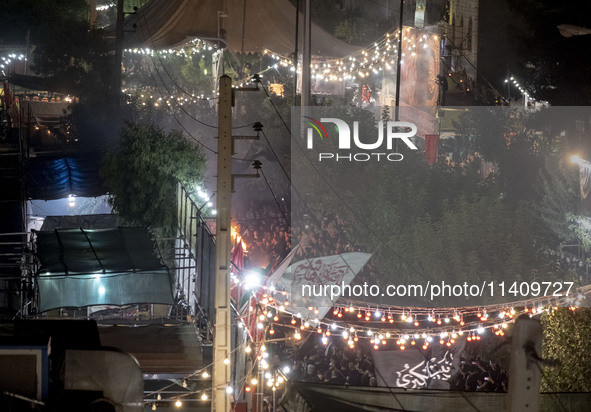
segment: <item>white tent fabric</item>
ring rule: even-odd
[[[296,11],[294,6],[287,0],[152,0],[126,19],[125,27],[128,31],[125,35],[125,47],[147,47],[153,49],[164,49],[179,46],[195,38],[206,40],[214,40],[221,37],[226,48],[234,52],[262,52],[266,49],[284,55],[293,54],[295,47]],[[358,47],[349,45],[328,33],[316,24],[312,24],[312,54],[316,56],[335,57],[343,57],[358,51]],[[299,21],[299,48],[300,54],[302,49],[303,17],[300,12]]]
[[[146,271],[148,272],[124,273],[109,276],[97,277],[99,275],[85,275],[69,276],[41,275],[38,279],[38,283],[40,298],[40,305],[39,310],[43,312],[52,309],[66,307],[83,307],[97,305],[120,305],[145,303],[173,305],[171,287],[169,277],[165,271]]]

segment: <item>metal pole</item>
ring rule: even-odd
[[[305,0],[304,7],[304,15],[303,52],[302,75],[301,107],[306,107],[310,105],[311,83],[311,10],[311,0]]]
[[[26,41],[26,53],[25,57],[24,74],[27,75],[28,75],[28,65],[30,45],[30,30],[27,30]]]
[[[299,31],[299,17],[300,1],[296,0],[296,8],[295,31],[295,38],[294,61],[294,65],[295,69],[294,74],[294,81],[293,102],[293,106],[296,106],[297,89],[298,73],[297,75],[298,57],[298,53]]]
[[[399,35],[397,49],[397,61],[396,80],[395,103],[395,121],[399,121],[400,90],[401,76],[402,45],[403,29],[403,10],[404,0],[400,0],[400,7],[399,14],[400,12],[399,25]]]
[[[123,50],[123,37],[124,33],[123,29],[124,19],[124,0],[117,0],[116,38],[114,70],[113,91],[113,97],[115,100],[116,107],[120,106],[120,99],[122,79],[122,74],[121,69]]]
[[[96,0],[90,0],[89,20],[89,26],[91,30],[94,29],[96,19],[97,15],[96,6]]]
[[[230,412],[230,395],[226,394],[226,389],[230,384],[230,365],[225,363],[225,359],[230,359],[231,351],[230,272],[231,266],[231,198],[232,176],[231,167],[232,145],[232,85],[230,76],[224,75],[220,77],[219,91],[218,132],[217,187],[216,250],[215,306],[215,329],[213,353],[212,400],[212,411],[219,412]]]

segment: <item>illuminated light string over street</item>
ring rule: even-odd
[[[348,56],[338,59],[321,59],[311,64],[311,74],[313,79],[331,81],[341,81],[367,77],[373,74],[377,75],[381,72],[395,70],[397,54],[397,40],[399,36],[399,30],[386,34],[370,46]],[[439,35],[428,33],[406,26],[403,31],[401,65],[407,56],[413,57],[427,49],[439,48]],[[292,72],[296,70],[292,59],[269,50],[262,52],[278,62],[271,67],[276,68],[280,66],[289,68]],[[301,65],[298,64],[297,73],[301,73]]]
[[[308,307],[309,317],[291,311],[287,293],[272,286],[261,286],[262,280],[247,271],[232,275],[232,281],[235,285],[242,284],[252,299],[247,314],[237,314],[236,318],[239,329],[246,329],[247,341],[233,350],[229,357],[223,360],[224,365],[231,366],[230,358],[240,350],[256,359],[249,373],[245,375],[244,381],[227,383],[226,391],[230,397],[239,389],[239,394],[253,391],[257,385],[265,385],[274,391],[289,379],[290,366],[284,364],[273,370],[268,360],[270,356],[268,346],[286,339],[298,341],[304,340],[305,334],[316,334],[325,347],[333,339],[343,339],[349,348],[354,348],[360,339],[368,339],[374,350],[387,349],[405,350],[412,347],[427,349],[432,345],[453,346],[460,337],[465,337],[467,342],[476,342],[481,340],[488,330],[500,337],[505,336],[505,330],[521,315],[535,316],[545,312],[551,312],[566,304],[574,312],[591,291],[591,286],[582,287],[571,297],[542,297],[495,305],[455,308],[414,308],[366,305],[355,301],[347,305],[335,305],[332,309],[333,320],[320,320],[314,317],[319,308]],[[210,399],[212,393],[202,389],[171,397],[167,401],[180,403],[192,394],[199,394],[202,401]],[[183,387],[189,379],[199,377],[207,380],[213,363],[184,376]],[[146,395],[150,400],[145,403],[156,411],[158,401],[162,400],[160,393],[176,384],[172,384]],[[253,327],[263,335],[258,342],[250,333],[249,319],[255,314]],[[293,332],[284,339],[273,339],[278,328]],[[252,372],[257,368],[262,369],[265,382],[260,382]],[[236,244],[243,243],[236,231]]]
[[[163,105],[172,106],[173,102],[181,106],[186,105],[197,104],[201,100],[209,100],[213,98],[207,97],[203,94],[197,96],[193,94],[190,98],[183,95],[173,95],[156,97],[152,94],[147,93],[141,89],[131,88],[126,88],[121,90],[128,98],[138,98],[141,102],[142,107],[150,104],[155,107],[159,107]],[[128,100],[126,104],[132,104],[132,100]]]
[[[574,298],[554,298],[545,296],[536,299],[483,307],[443,309],[420,308],[378,307],[352,305],[346,306],[335,305],[332,313],[339,321],[345,322],[345,325],[338,325],[336,320],[332,323],[314,317],[318,312],[318,308],[308,307],[309,316],[288,311],[290,303],[284,290],[278,293],[285,299],[281,302],[273,297],[278,291],[268,287],[259,302],[265,309],[258,319],[261,323],[270,318],[276,324],[279,320],[279,314],[284,313],[291,317],[291,327],[295,329],[294,338],[300,340],[302,331],[313,330],[327,337],[340,330],[345,338],[361,332],[370,336],[391,334],[391,330],[379,325],[395,324],[410,328],[415,327],[412,332],[428,342],[427,337],[434,338],[443,334],[459,334],[479,335],[486,329],[504,329],[521,314],[528,314],[532,316],[559,306],[568,305],[571,310],[576,310],[587,293],[591,292],[590,287],[577,292]],[[367,327],[351,323],[364,321],[372,325]],[[440,327],[443,331],[433,331],[433,327]],[[478,319],[467,322],[469,317]],[[429,328],[424,327],[425,321],[429,324]],[[348,324],[345,315],[351,318]],[[264,329],[259,323],[258,329]]]
[[[397,55],[397,40],[400,32],[396,30],[384,35],[370,46],[352,54],[339,59],[332,58],[318,59],[311,64],[311,75],[314,80],[339,81],[362,79],[371,76],[395,71]],[[428,33],[409,27],[403,28],[402,57],[401,61],[403,65],[406,56],[413,57],[428,49],[438,49],[440,36],[436,34]],[[159,50],[158,51],[148,48],[125,49],[124,51],[132,55],[147,56],[158,56],[164,58],[175,56],[188,58],[193,55],[207,52],[213,52],[212,57],[217,51],[217,47],[205,41],[194,39],[186,45],[175,49]],[[217,91],[213,90],[213,95],[208,96],[204,93],[187,96],[183,94],[176,95],[172,93],[169,99],[161,97],[155,99],[152,95],[149,99],[155,107],[164,104],[171,105],[172,99],[181,104],[197,103],[197,98],[208,100],[217,97]],[[261,70],[257,74],[261,75],[269,70],[281,67],[288,68],[290,72],[296,72],[292,59],[266,49],[263,53],[278,62]],[[122,92],[130,96],[142,91],[135,89],[127,89]],[[301,73],[301,64],[298,64],[297,73]],[[244,84],[248,79],[243,79],[239,83]],[[147,94],[142,97],[147,100]],[[146,105],[146,100],[141,104]]]

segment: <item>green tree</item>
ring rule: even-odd
[[[589,343],[591,339],[591,310],[587,308],[582,308],[572,311],[566,308],[561,308],[543,314],[541,319],[544,327],[543,344],[543,358],[554,360],[555,366],[545,366],[542,382],[542,391],[559,392],[591,392],[591,377],[588,373],[591,369],[591,354],[589,350]]]
[[[538,186],[541,193],[541,201],[535,206],[538,210],[538,215],[543,224],[556,238],[557,242],[572,242],[577,241],[577,237],[573,229],[571,220],[577,213],[579,201],[577,167],[572,165],[566,165],[563,161],[553,158],[548,161],[543,169],[539,173],[539,181]]]
[[[130,124],[123,130],[120,147],[107,153],[104,159],[101,172],[111,196],[110,202],[115,212],[129,223],[148,226],[161,235],[169,235],[174,233],[176,226],[176,186],[178,181],[187,186],[193,186],[201,181],[205,165],[203,153],[198,146],[189,141],[179,132],[165,132],[157,126],[149,125]]]

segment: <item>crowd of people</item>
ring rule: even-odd
[[[239,224],[242,237],[247,246],[248,251],[245,262],[246,266],[252,266],[264,268],[276,266],[291,251],[291,228],[286,222],[281,212],[275,205],[259,204],[254,201],[250,201],[247,207],[244,208],[236,213],[236,221]]]
[[[291,356],[292,368],[290,379],[304,382],[359,386],[377,386],[375,371],[371,357],[359,347],[352,349],[333,342],[326,347],[320,344],[316,344],[308,351],[296,350]]]
[[[552,250],[548,250],[543,253],[549,257],[555,259],[557,268],[563,271],[569,271],[576,274],[578,281],[582,284],[589,284],[589,263],[585,260],[576,255],[563,250],[558,251]]]
[[[452,390],[463,391],[501,392],[507,392],[508,376],[505,370],[496,363],[491,361],[485,362],[478,358],[466,359],[462,358],[460,361],[459,371],[450,380]]]

